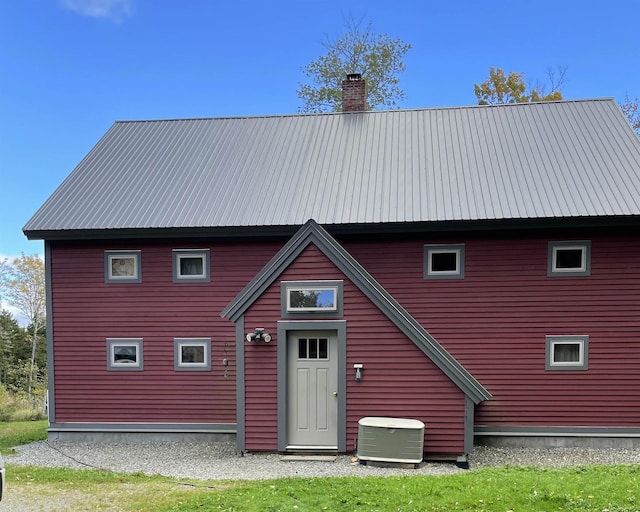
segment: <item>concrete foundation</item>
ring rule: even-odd
[[[557,436],[502,436],[498,435],[484,436],[475,436],[474,441],[476,445],[498,447],[523,448],[583,448],[606,449],[640,449],[640,437],[621,437]]]

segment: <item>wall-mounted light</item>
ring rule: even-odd
[[[247,342],[258,341],[262,341],[268,343],[273,339],[269,333],[266,333],[264,328],[255,328],[255,332],[246,334],[246,338]]]
[[[362,364],[354,364],[355,376],[355,381],[362,381],[363,377],[363,369],[364,365]]]

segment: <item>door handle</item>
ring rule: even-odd
[[[338,392],[336,391],[334,391],[333,394],[334,397],[337,397],[338,396]]]

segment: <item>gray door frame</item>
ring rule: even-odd
[[[336,333],[338,354],[337,369],[338,392],[337,401],[337,440],[338,452],[346,452],[346,320],[338,321],[278,321],[277,334],[278,403],[278,449],[281,453],[286,451],[288,442],[288,412],[287,407],[288,385],[288,349],[288,331],[332,331]]]

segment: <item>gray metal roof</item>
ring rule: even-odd
[[[283,116],[116,122],[23,228],[29,237],[47,238],[60,231],[164,228],[300,226],[312,217],[321,225],[360,224],[640,215],[640,142],[612,98],[509,105]]]

